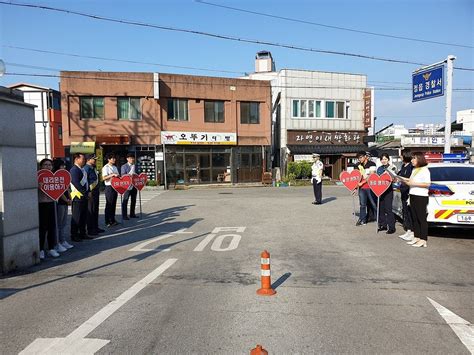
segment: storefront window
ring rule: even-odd
[[[172,184],[177,183],[179,179],[183,179],[185,183],[189,184],[210,183],[223,182],[227,167],[230,166],[230,149],[226,149],[222,147],[211,148],[205,147],[186,147],[186,148],[175,146],[177,147],[166,146],[166,161],[168,182]]]

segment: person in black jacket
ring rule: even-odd
[[[359,219],[356,223],[356,226],[366,225],[369,222],[368,217],[368,209],[370,205],[376,211],[376,205],[375,198],[367,183],[367,178],[371,173],[375,173],[376,169],[376,164],[369,160],[366,152],[362,151],[357,154],[359,162],[355,167],[361,172],[362,178],[358,185],[359,186],[358,190],[360,207]]]
[[[88,185],[87,174],[83,168],[85,164],[85,156],[81,153],[75,153],[73,156],[74,166],[70,169],[71,179],[71,190],[72,208],[71,231],[71,239],[74,241],[79,242],[85,239],[92,239],[92,237],[88,236],[86,231],[88,200],[88,195],[89,189]]]
[[[412,219],[410,207],[408,206],[409,190],[409,186],[405,184],[401,184],[400,187],[402,206],[403,226],[406,232],[398,237],[407,240],[413,240],[414,236],[412,224]],[[413,166],[411,163],[411,152],[403,151],[402,156],[403,162],[400,170],[398,173],[398,175],[403,177],[410,178],[413,170]]]
[[[99,200],[100,196],[99,183],[99,177],[98,173],[96,169],[96,162],[97,158],[95,154],[89,154],[86,158],[87,162],[84,167],[88,178],[89,191],[88,198],[87,230],[88,236],[96,236],[100,233],[105,231],[99,227]]]
[[[127,215],[127,207],[129,198],[131,197],[130,210],[130,218],[139,218],[135,213],[137,190],[132,184],[129,189],[124,193],[123,197],[122,206],[122,220],[129,220],[129,217]],[[135,155],[132,153],[128,153],[126,157],[127,159],[127,163],[121,166],[121,176],[137,174],[138,173],[136,169],[135,160]]]

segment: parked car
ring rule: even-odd
[[[428,165],[431,175],[431,184],[429,190],[428,215],[427,219],[429,224],[433,226],[444,226],[442,227],[457,226],[474,227],[474,165],[458,163],[432,163]],[[396,184],[394,190],[393,211],[398,217],[402,218],[402,207],[400,191]]]

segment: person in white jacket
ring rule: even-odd
[[[311,178],[315,200],[311,204],[318,205],[322,204],[322,178],[324,165],[320,160],[320,155],[316,153],[313,154],[312,174],[312,178]]]

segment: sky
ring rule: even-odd
[[[193,34],[116,23],[35,8],[19,7],[4,3],[41,5],[90,14],[175,28],[200,31],[240,38],[305,47],[321,50],[363,55],[426,64],[442,61],[449,55],[456,56],[454,67],[474,69],[474,0],[468,0],[315,0],[311,1],[291,0],[248,0],[238,1],[202,0],[214,4],[295,19],[301,22],[291,21],[214,6],[193,0],[158,1],[124,0],[26,1],[0,0],[0,31],[0,57],[6,64],[6,74],[0,78],[1,87],[23,82],[59,89],[58,78],[34,75],[58,75],[58,70],[89,70],[175,73],[197,75],[238,77],[254,71],[255,52],[262,50],[271,50],[277,70],[286,68],[361,74],[367,75],[369,85],[375,87],[375,102],[376,130],[392,123],[412,127],[418,123],[445,123],[445,96],[414,103],[411,100],[411,75],[420,65],[371,60],[357,57],[296,50],[282,47],[226,40]],[[453,89],[472,89],[467,91],[453,91],[452,119],[456,119],[456,111],[474,108],[474,71],[454,69]],[[308,24],[302,21],[375,33],[447,43],[446,45],[398,39]],[[63,53],[106,58],[106,60],[66,56],[58,54]],[[11,47],[18,47],[58,53],[45,53]],[[123,60],[156,64],[125,63],[115,60]],[[171,66],[191,67],[196,69],[177,68]],[[30,74],[25,76],[11,75],[15,73]]]

